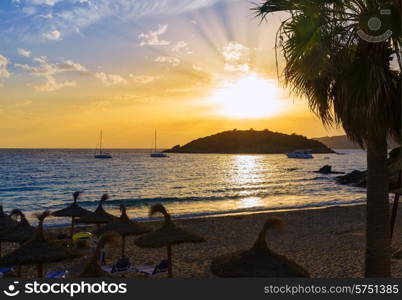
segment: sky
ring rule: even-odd
[[[251,9],[255,4],[246,0],[0,0],[0,148],[93,148],[102,129],[105,148],[152,148],[154,129],[158,131],[158,147],[166,148],[225,130],[253,128],[257,130],[267,129],[287,133],[297,133],[312,137],[342,134],[340,129],[324,128],[319,119],[309,111],[305,100],[292,95],[278,79],[274,48],[275,34],[283,15],[272,16],[267,22],[260,22]],[[284,62],[279,59],[279,70]]]

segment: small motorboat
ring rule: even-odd
[[[167,157],[167,155],[163,153],[152,153],[151,152],[150,157]]]
[[[310,149],[298,149],[300,150],[296,150],[290,153],[286,153],[287,157],[290,158],[305,159],[309,159],[314,158],[312,154]]]

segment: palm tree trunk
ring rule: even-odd
[[[370,132],[367,141],[367,202],[366,225],[366,247],[365,270],[365,277],[391,277],[391,272],[390,268],[391,264],[391,249],[389,223],[388,173],[387,164],[387,153],[386,130],[378,129]]]

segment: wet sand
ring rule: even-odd
[[[363,277],[365,234],[365,205],[339,207],[281,212],[268,212],[251,214],[176,220],[175,221],[179,226],[204,236],[207,242],[199,244],[184,244],[173,247],[173,267],[174,277],[180,277],[187,278],[191,277],[204,278],[213,277],[209,269],[210,263],[215,256],[242,249],[248,248],[252,245],[266,218],[271,215],[282,217],[286,223],[285,233],[268,232],[267,239],[269,247],[293,259],[308,270],[312,277],[327,278],[338,278]],[[126,243],[126,253],[133,265],[149,265],[153,266],[166,257],[166,249],[140,249],[133,244],[134,237],[128,237]],[[45,272],[51,270],[66,269],[70,270],[71,278],[76,276],[88,258],[84,257],[74,260],[44,265]],[[399,209],[393,240],[393,247],[399,249],[402,245],[402,209]],[[392,259],[392,271],[393,277],[402,277],[402,260]],[[108,249],[107,263],[113,263],[120,255],[120,248]],[[36,271],[34,266],[23,266],[23,277],[36,277]],[[63,233],[69,234],[68,228],[53,228],[46,234],[53,235]],[[3,254],[11,250],[15,245],[3,243]],[[156,221],[147,223],[154,228],[158,228],[162,223]],[[130,274],[125,277],[144,277],[137,274]],[[167,277],[161,274],[157,277]]]

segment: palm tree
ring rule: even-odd
[[[400,0],[387,0],[381,1],[363,0],[267,0],[254,8],[258,15],[263,20],[269,17],[271,13],[282,12],[286,17],[277,32],[276,45],[283,53],[285,65],[283,72],[284,81],[296,94],[307,98],[310,109],[318,115],[326,126],[341,125],[348,136],[367,149],[367,208],[365,277],[391,277],[388,183],[386,162],[387,158],[387,136],[391,133],[401,134],[400,72],[401,68],[401,29]]]

